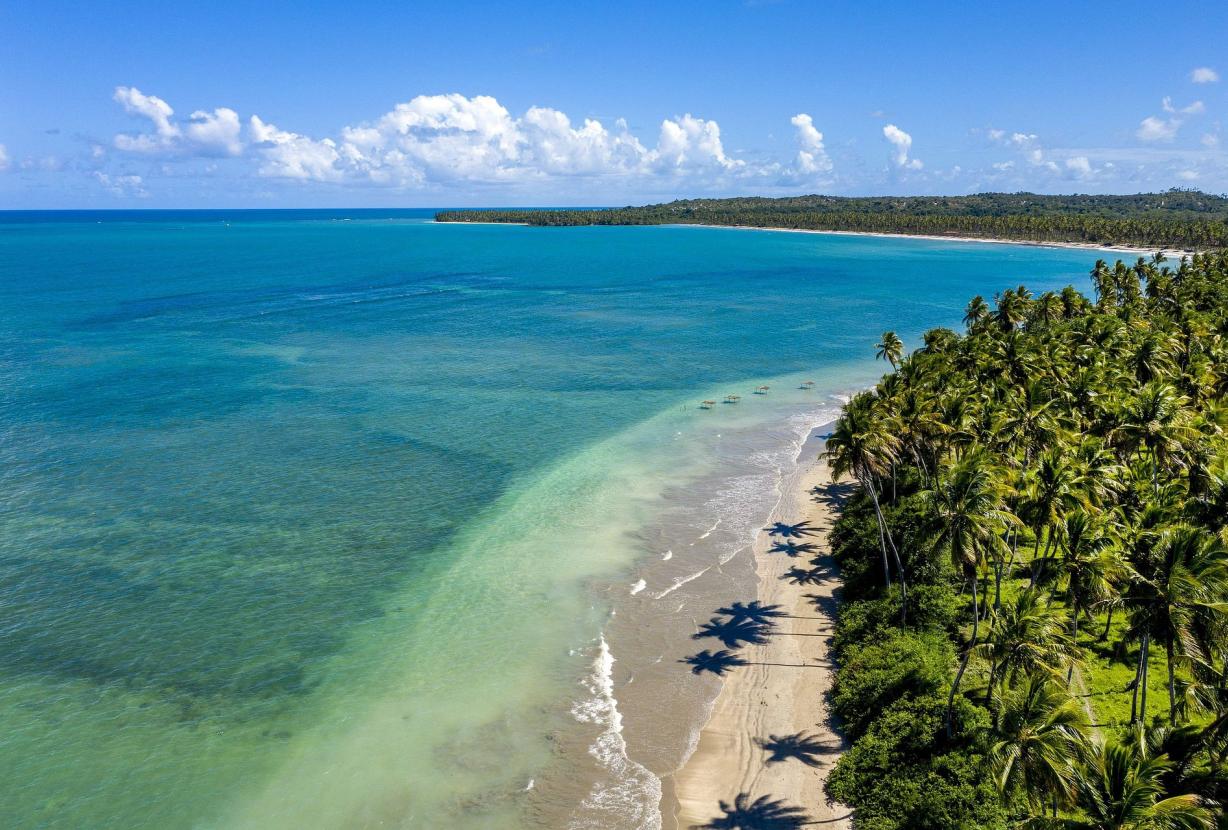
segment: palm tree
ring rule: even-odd
[[[1076,783],[1076,801],[1085,816],[1066,823],[1070,827],[1091,830],[1213,830],[1216,817],[1199,796],[1188,794],[1165,797],[1164,776],[1171,768],[1171,763],[1165,755],[1148,758],[1130,744],[1111,743],[1107,745],[1094,744],[1086,765],[1081,768]]]
[[[954,699],[978,638],[980,614],[976,580],[977,571],[992,547],[1001,543],[1000,533],[1017,520],[1005,508],[1004,501],[1006,490],[986,454],[979,450],[968,453],[934,489],[925,493],[927,505],[941,527],[933,541],[935,549],[946,548],[957,571],[972,585],[973,627],[971,636],[949,694],[946,721],[947,733],[951,735]]]
[[[1067,631],[1067,616],[1064,609],[1044,602],[1040,590],[1030,589],[1022,592],[994,618],[985,641],[974,648],[975,654],[989,662],[990,670],[986,699],[988,705],[999,677],[1004,686],[1012,684],[1021,676],[1038,678],[1045,677],[1056,678],[1063,666],[1074,664],[1081,659],[1081,651]]]
[[[1089,723],[1085,708],[1053,683],[1050,677],[1038,674],[1028,676],[1020,687],[1006,696],[1004,710],[997,732],[998,738],[991,747],[988,756],[998,790],[1005,795],[1020,791],[1034,810],[1041,813],[1047,805],[1072,803],[1078,779],[1078,761],[1086,754]]]
[[[1140,566],[1139,578],[1135,580],[1129,600],[1132,604],[1131,630],[1146,645],[1153,635],[1164,643],[1167,655],[1169,710],[1170,722],[1175,722],[1177,714],[1175,665],[1178,655],[1187,660],[1205,660],[1205,649],[1198,636],[1201,618],[1208,614],[1219,615],[1228,609],[1223,600],[1228,596],[1228,551],[1220,539],[1200,528],[1184,525],[1169,529],[1162,533],[1151,561]],[[1140,659],[1140,682],[1146,684],[1147,662],[1145,656]],[[1146,717],[1144,697],[1142,720]]]
[[[903,350],[903,344],[900,338],[892,331],[887,331],[882,334],[881,341],[877,344],[877,359],[884,359],[888,361],[893,370],[897,369]]]
[[[990,314],[990,308],[982,296],[977,295],[967,304],[963,321],[970,330],[989,318]]]
[[[901,562],[883,515],[878,496],[878,480],[887,473],[895,462],[899,451],[898,429],[876,410],[876,396],[871,392],[861,392],[849,401],[826,444],[822,457],[829,460],[833,481],[851,473],[871,496],[879,534],[885,585],[890,591],[891,581],[887,550],[890,543],[901,584],[902,606],[906,607],[906,584]]]
[[[1077,639],[1079,616],[1102,604],[1110,602],[1118,596],[1118,587],[1124,583],[1131,571],[1100,522],[1083,510],[1079,509],[1067,515],[1059,537],[1059,543],[1063,551],[1062,570],[1067,580],[1066,597],[1071,609],[1072,639]]]

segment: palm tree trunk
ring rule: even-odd
[[[1103,633],[1099,639],[1102,642],[1107,640],[1111,627],[1113,615],[1116,606],[1110,605],[1106,625]]]
[[[890,573],[884,531],[884,521],[876,493],[871,479],[863,479],[862,484],[865,489],[870,492],[874,506],[877,525],[879,533],[885,586],[889,593],[891,586]]]
[[[1146,634],[1144,634],[1140,642],[1140,650],[1138,660],[1136,666],[1136,674],[1132,698],[1131,723],[1137,722],[1138,718],[1138,704],[1140,691],[1143,681],[1143,668],[1145,660],[1146,648]]]
[[[1147,699],[1147,687],[1149,672],[1149,653],[1150,633],[1145,633],[1143,639],[1142,668],[1142,684],[1140,699],[1140,721],[1146,723]]]
[[[1078,621],[1079,607],[1077,601],[1072,603],[1072,639],[1077,647],[1078,625]],[[1069,690],[1073,674],[1074,663],[1072,659],[1069,666],[1066,679],[1067,691]]]
[[[892,536],[883,516],[878,500],[873,478],[871,477],[870,490],[874,503],[879,522],[880,531],[885,537],[887,543],[891,549],[901,588],[901,624],[906,623],[907,609],[907,586],[902,564],[900,557]],[[884,570],[888,567],[885,551],[884,552]],[[887,586],[890,590],[889,575],[887,581]]]
[[[945,730],[948,739],[953,738],[953,712],[954,700],[969,662],[973,648],[976,644],[979,628],[979,613],[976,578],[974,573],[969,581],[972,587],[973,609],[973,626],[972,637],[966,649],[956,676],[953,681],[949,694],[945,722]]]
[[[1168,685],[1168,692],[1170,707],[1170,724],[1175,726],[1176,714],[1175,687],[1174,668],[1174,646],[1171,634],[1166,640],[1166,646]]]

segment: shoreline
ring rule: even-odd
[[[768,522],[809,523],[814,529],[791,541],[816,547],[795,557],[771,552],[771,546],[783,538],[760,531],[753,544],[758,600],[767,605],[780,605],[785,614],[766,644],[744,646],[738,654],[751,663],[726,675],[693,751],[680,768],[663,777],[662,818],[666,830],[681,830],[709,822],[721,815],[720,801],[731,804],[739,794],[748,794],[752,801],[764,795],[804,810],[808,821],[835,828],[851,828],[849,808],[828,802],[822,785],[846,744],[829,720],[826,695],[835,674],[828,655],[834,620],[835,591],[840,587],[827,548],[827,535],[837,512],[830,498],[828,466],[817,458],[830,423],[812,429],[800,449],[797,466]],[[776,737],[803,735],[810,750],[774,761],[761,743]],[[823,574],[816,584],[794,584],[781,578],[791,567],[814,568]]]
[[[1051,241],[1020,240],[949,235],[813,229],[747,225],[729,225],[679,222],[650,225],[577,225],[564,227],[677,227],[710,228],[844,236],[926,240],[933,241],[1017,245],[1033,247],[1075,249],[1140,255],[1157,253],[1180,257],[1192,256],[1201,252],[1189,249],[1121,245],[1104,245],[1092,243]],[[430,224],[475,225],[503,225],[525,227],[539,227],[527,222],[459,221],[455,222],[430,219]]]
[[[697,227],[827,235],[908,239],[918,239],[934,241],[997,244],[1088,250],[1133,254],[1150,254],[1159,253],[1176,256],[1192,256],[1199,252],[1186,249],[1130,246],[1126,245],[1103,245],[1090,243],[999,239],[995,238],[929,234],[916,234],[881,232],[829,230],[741,225],[722,225],[695,223],[675,223],[674,227]]]

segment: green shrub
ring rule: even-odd
[[[978,742],[987,724],[987,712],[965,700],[957,698],[954,722],[955,736],[948,742],[944,732],[945,696],[938,692],[899,701],[885,708],[865,733],[839,761],[827,781],[828,796],[855,807],[855,826],[860,830],[974,830],[1005,827],[1005,816]]]
[[[954,659],[953,647],[945,635],[894,630],[885,632],[881,641],[867,644],[847,645],[841,658],[841,665],[831,695],[833,710],[843,722],[846,734],[852,741],[865,732],[871,721],[889,705],[904,698],[925,696],[947,686],[950,667]]]

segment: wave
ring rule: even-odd
[[[609,775],[610,781],[595,783],[569,824],[569,830],[607,830],[611,827],[632,825],[643,830],[661,830],[662,822],[659,806],[662,795],[662,781],[644,766],[629,759],[622,731],[622,717],[614,694],[613,667],[615,660],[605,639],[601,636],[592,674],[583,682],[592,696],[573,705],[572,712],[577,721],[605,726],[604,730],[591,746],[589,752]]]

